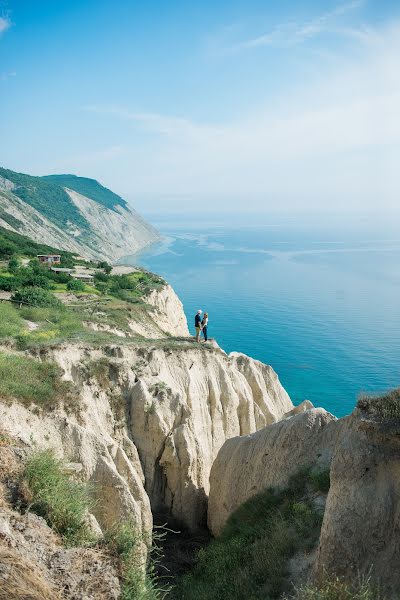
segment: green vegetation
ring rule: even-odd
[[[290,596],[290,600],[385,600],[378,590],[373,584],[370,578],[358,578],[355,582],[351,584],[338,577],[327,578],[319,585],[308,584],[297,590],[293,596]]]
[[[126,201],[118,195],[103,186],[95,180],[88,178],[80,177],[70,174],[61,174],[59,175],[51,175],[42,177],[42,179],[70,189],[75,191],[101,204],[107,208],[114,210],[118,206],[125,208],[127,207]]]
[[[24,473],[24,477],[29,491],[29,507],[36,513],[45,518],[49,526],[59,534],[67,545],[81,545],[92,541],[85,520],[86,515],[90,508],[90,501],[87,486],[81,483],[71,480],[64,470],[62,461],[56,458],[52,451],[46,450],[37,452],[31,456],[27,463]]]
[[[400,415],[400,388],[397,388],[382,395],[377,395],[361,394],[356,405],[364,414],[370,418],[386,422],[398,422]]]
[[[19,312],[11,305],[7,303],[0,303],[0,339],[15,338],[22,332],[24,324],[23,320]]]
[[[47,245],[38,243],[31,240],[27,237],[0,227],[0,259],[7,259],[14,255],[31,257],[35,257],[39,254],[62,254],[63,258],[72,258],[73,254],[66,251],[61,251]]]
[[[29,357],[0,352],[0,396],[6,400],[16,399],[28,406],[34,403],[39,409],[50,410],[62,402],[67,409],[75,408],[77,396],[73,386],[68,382],[62,380],[62,371],[55,363],[44,361],[39,361]]]
[[[41,177],[37,177],[19,173],[0,167],[0,175],[12,182],[16,186],[12,191],[12,193],[37,210],[44,216],[57,225],[63,227],[68,227],[70,223],[83,229],[88,229],[89,225],[63,188],[58,184]]]
[[[330,487],[330,469],[324,469],[322,470],[310,471],[309,476],[316,491],[327,493]]]
[[[121,600],[161,600],[169,590],[168,588],[161,589],[160,582],[156,576],[153,559],[149,559],[146,573],[143,568],[141,556],[143,543],[148,545],[149,540],[144,540],[143,537],[136,532],[134,523],[127,523],[118,524],[109,530],[106,534],[106,542],[109,549],[114,554],[119,555],[122,580]],[[153,553],[158,551],[158,547],[154,547]]]
[[[70,278],[67,283],[66,285],[66,289],[70,291],[76,291],[80,292],[85,290],[86,287],[84,282],[77,279],[72,279]]]
[[[288,561],[298,551],[308,551],[314,547],[318,539],[322,517],[307,496],[307,490],[315,490],[314,483],[307,472],[303,471],[291,480],[287,489],[283,491],[268,490],[251,498],[231,515],[220,537],[199,552],[197,563],[192,571],[183,577],[178,584],[173,597],[180,600],[243,600],[255,600],[260,598],[271,600],[279,598],[284,591],[285,581],[288,575]]]
[[[16,291],[11,298],[14,302],[26,304],[38,307],[42,307],[61,306],[60,301],[50,292],[40,287],[28,286],[30,287],[24,287]]]

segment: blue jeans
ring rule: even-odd
[[[207,333],[207,326],[203,326],[202,333],[203,331],[204,340],[206,341],[208,340]]]

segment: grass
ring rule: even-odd
[[[162,600],[170,589],[160,587],[160,579],[156,577],[154,566],[154,559],[150,558],[148,561],[147,568],[143,565],[142,554],[144,544],[148,545],[148,540],[144,540],[142,535],[138,534],[133,523],[126,522],[117,524],[106,533],[105,540],[109,550],[114,554],[118,556],[120,561],[120,569],[122,582],[120,600]],[[152,551],[157,553],[158,548],[156,546]]]
[[[23,319],[18,311],[10,304],[5,302],[0,302],[0,339],[13,338],[17,336],[22,332],[24,325]]]
[[[86,485],[72,480],[64,471],[62,461],[56,458],[52,451],[47,450],[37,452],[31,456],[25,467],[24,476],[29,493],[30,509],[45,519],[50,527],[62,537],[66,545],[84,545],[92,540],[86,524],[85,518],[90,506],[89,493]]]
[[[77,394],[71,383],[61,380],[62,370],[54,363],[45,361],[41,362],[33,358],[0,352],[0,397],[6,400],[17,400],[28,406],[32,404],[44,410],[51,410],[62,402],[68,410],[76,407]]]
[[[361,394],[356,405],[364,414],[370,418],[385,422],[396,422],[400,417],[400,388],[396,388],[382,395],[377,395]]]
[[[362,578],[362,577],[357,578],[355,582],[350,583],[338,577],[327,577],[320,585],[308,584],[298,589],[294,595],[290,596],[290,600],[384,600],[382,595],[373,583],[369,577]]]
[[[298,551],[308,551],[314,547],[318,539],[322,520],[322,516],[305,494],[310,487],[316,492],[313,479],[303,472],[297,477],[292,479],[287,490],[281,491],[267,490],[250,499],[231,515],[220,537],[214,540],[205,548],[199,551],[197,563],[193,570],[182,578],[172,596],[180,600],[243,600],[255,600],[261,598],[265,600],[273,600],[279,598],[284,591],[285,581],[288,576],[288,561]]]

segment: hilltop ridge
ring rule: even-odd
[[[119,196],[95,180],[71,175],[52,175],[39,177],[17,172],[0,167],[0,226],[45,244],[82,255],[87,258],[114,261],[125,255],[133,254],[142,248],[160,239],[159,233]]]

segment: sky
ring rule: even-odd
[[[207,213],[311,213],[315,212],[394,213],[399,210],[400,184],[400,2],[387,0],[299,1],[291,0],[207,0],[199,1],[133,0],[0,0],[0,166],[31,174],[70,173],[95,178],[146,212]]]

